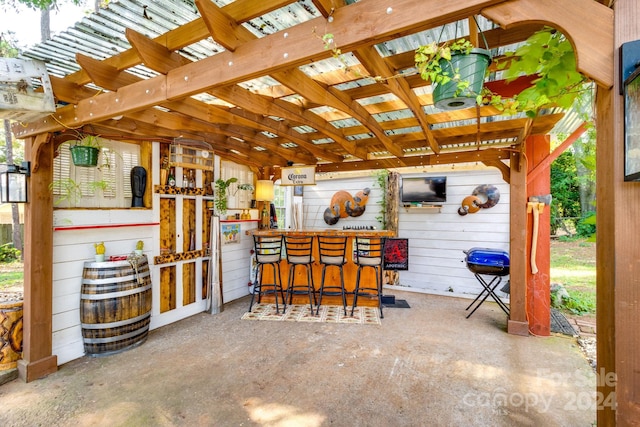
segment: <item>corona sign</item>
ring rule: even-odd
[[[281,179],[281,186],[315,185],[315,166],[294,166],[282,168]]]

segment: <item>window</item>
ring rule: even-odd
[[[51,189],[54,196],[54,203],[56,207],[117,208],[130,207],[132,194],[130,175],[131,169],[139,163],[140,150],[138,145],[107,140],[103,140],[103,144],[98,161],[98,167],[77,167],[73,165],[69,148],[71,143],[67,142],[60,145],[57,155],[54,159],[53,172],[53,178]]]
[[[274,201],[273,201],[276,211],[278,227],[280,229],[285,229],[285,224],[287,201],[287,188],[279,185],[274,185]]]

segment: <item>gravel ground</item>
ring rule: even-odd
[[[597,342],[595,337],[578,337],[577,341],[586,358],[590,365],[595,371],[597,370],[596,363],[597,360],[596,355],[596,342]]]

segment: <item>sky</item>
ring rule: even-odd
[[[21,11],[17,12],[12,8],[6,8],[0,5],[0,32],[10,31],[14,32],[20,48],[28,47],[40,42],[40,12],[26,7],[21,7]],[[83,18],[88,7],[84,6],[63,5],[60,6],[58,11],[51,11],[51,29],[52,35],[65,30]]]

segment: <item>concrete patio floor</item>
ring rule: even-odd
[[[227,304],[219,315],[201,314],[151,332],[147,341],[137,348],[107,357],[84,357],[61,366],[55,374],[29,384],[16,380],[0,386],[0,425],[5,426],[373,426],[588,426],[595,425],[595,375],[573,337],[554,335],[546,338],[513,336],[506,333],[506,315],[493,303],[486,302],[469,320],[464,317],[469,300],[397,291],[393,291],[397,299],[406,299],[412,308],[387,308],[381,325],[279,322],[240,320],[249,303],[247,298]]]

